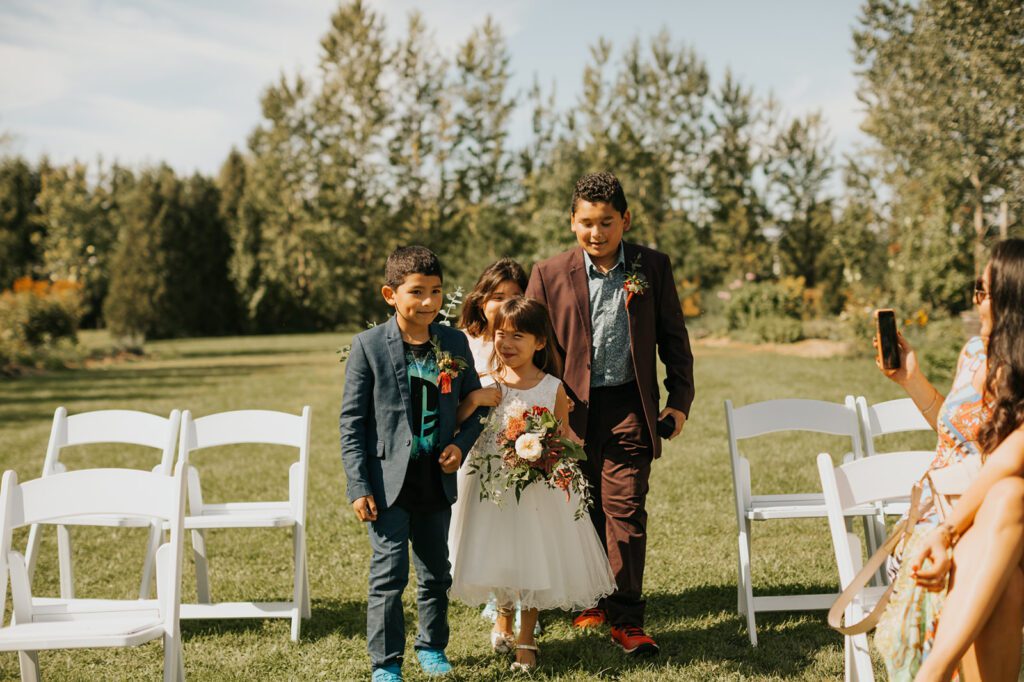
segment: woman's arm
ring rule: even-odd
[[[916,352],[902,334],[898,334],[899,351],[901,363],[898,369],[883,369],[876,356],[876,364],[885,376],[902,387],[915,404],[929,424],[933,429],[937,429],[937,416],[945,397],[934,387],[924,375],[918,362]],[[958,370],[963,361],[963,350],[958,361]],[[873,345],[877,348],[877,338],[873,338]]]
[[[976,479],[957,501],[945,523],[957,537],[968,529],[973,522],[974,517],[989,489],[1000,480],[1007,477],[1024,475],[1024,427],[1023,425],[1002,441],[986,459]]]
[[[989,490],[997,483],[1007,477],[1024,475],[1024,425],[1011,434],[988,456],[977,477],[954,505],[949,517],[922,540],[922,547],[913,561],[918,583],[933,589],[940,589],[950,566],[949,554],[946,550],[953,545],[958,538],[971,527],[976,514]],[[929,558],[931,565],[922,568],[924,560]]]

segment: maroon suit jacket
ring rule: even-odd
[[[640,257],[640,270],[647,279],[648,287],[644,293],[633,296],[628,308],[632,362],[655,455],[660,456],[662,443],[656,435],[655,424],[659,413],[660,395],[657,383],[656,351],[666,368],[667,405],[688,414],[694,397],[693,358],[668,255],[655,250],[623,241],[626,269],[631,270],[636,258]],[[564,364],[563,382],[576,406],[570,414],[570,424],[579,437],[585,437],[588,419],[591,375],[592,337],[588,279],[582,248],[578,247],[536,264],[532,270],[526,294],[548,306],[559,352]]]

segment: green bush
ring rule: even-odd
[[[730,329],[739,330],[749,325],[750,321],[759,318],[788,318],[799,320],[803,309],[802,280],[787,279],[776,282],[769,281],[748,283],[741,286],[732,292],[725,311]]]
[[[802,339],[802,325],[800,320],[776,315],[763,317],[751,318],[744,327],[733,332],[732,336],[738,340],[753,343],[792,343]]]
[[[53,283],[37,282],[25,278],[15,282],[13,289],[0,294],[0,370],[10,373],[21,367],[51,368],[63,365],[77,356],[77,330],[81,315],[81,302],[80,287],[72,283],[62,282]]]
[[[728,298],[725,308],[725,316],[730,335],[739,340],[753,342],[789,343],[802,339],[801,315],[804,307],[803,292],[803,279],[785,278],[777,281],[750,282],[737,287],[726,294]]]

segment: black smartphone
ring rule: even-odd
[[[878,345],[878,355],[883,369],[899,369],[901,365],[895,313],[892,309],[881,309],[875,311]]]
[[[668,415],[657,421],[656,426],[657,435],[663,439],[667,439],[671,437],[676,427],[676,423],[674,417],[670,415]]]

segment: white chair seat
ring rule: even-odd
[[[296,521],[290,503],[286,502],[270,502],[203,504],[201,515],[185,516],[185,529],[191,529],[273,527],[289,527],[295,525]]]
[[[810,518],[823,518],[827,516],[827,511],[823,496],[819,494],[808,494],[804,495],[775,495],[753,496],[746,515],[748,519],[753,520]],[[861,516],[872,515],[876,509],[869,504],[849,510],[848,516]]]
[[[164,625],[159,615],[150,613],[130,614],[99,619],[89,623],[88,632],[83,632],[81,621],[35,622],[15,625],[0,629],[0,651],[39,650],[44,647],[50,649],[135,646],[152,640],[162,633]]]
[[[108,617],[120,617],[127,613],[139,614],[143,612],[151,612],[155,615],[160,613],[157,599],[120,600],[108,599],[72,599],[33,597],[32,602],[33,621],[38,622],[91,617],[103,618]]]
[[[66,517],[50,520],[48,523],[56,525],[75,526],[93,526],[131,528],[137,528],[148,527],[152,524],[152,519],[141,517],[125,517],[113,515],[89,515],[87,516]]]

